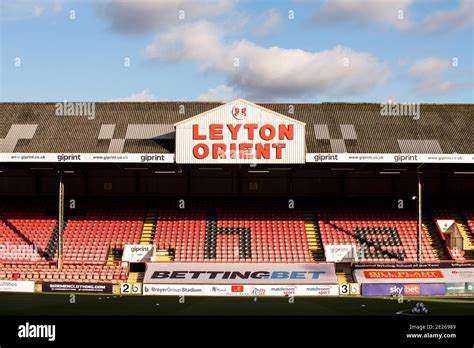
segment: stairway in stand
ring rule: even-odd
[[[157,210],[151,210],[146,212],[144,223],[140,240],[140,244],[143,245],[153,244],[154,237],[156,228],[158,214]]]
[[[127,279],[127,283],[142,283],[143,281],[144,276],[144,272],[129,272],[128,278]]]
[[[438,234],[436,227],[433,221],[428,218],[424,218],[422,225],[423,230],[438,260],[447,260],[449,259],[442,244],[443,242]]]
[[[351,274],[350,273],[342,272],[338,272],[336,273],[338,284],[343,284],[354,283],[354,280]]]
[[[118,265],[121,260],[122,260],[122,256],[118,254],[114,254],[113,249],[111,248],[109,248],[107,255],[106,265],[109,266],[113,266]]]
[[[156,229],[157,220],[158,212],[155,208],[146,212],[140,238],[139,245],[148,245],[153,244],[154,237]],[[127,280],[128,283],[142,283],[144,276],[144,272],[129,272]]]
[[[312,261],[317,262],[325,262],[324,249],[322,243],[321,237],[319,231],[316,220],[316,217],[314,213],[309,211],[304,211],[304,219],[305,229],[307,237],[308,245]]]
[[[465,253],[464,258],[468,260],[474,260],[474,233],[469,226],[466,215],[455,212],[455,215],[454,215],[457,227],[463,237],[464,241],[464,251]]]
[[[465,249],[472,251],[474,251],[474,234],[471,230],[464,215],[461,214],[455,211],[452,212],[453,216],[453,217],[462,236],[465,241]]]

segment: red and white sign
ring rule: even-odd
[[[244,286],[242,285],[232,285],[231,288],[231,292],[234,293],[240,293],[244,291]]]
[[[403,293],[406,295],[420,295],[420,288],[421,288],[419,284],[405,284],[404,286]]]
[[[467,282],[474,281],[474,268],[466,267],[461,268],[448,268],[426,269],[355,269],[353,272],[353,276],[358,283],[407,283],[411,284],[428,283],[444,283]]]
[[[182,121],[175,124],[176,130],[176,163],[305,163],[305,123],[275,112],[244,100],[240,99]]]
[[[372,270],[368,271],[364,271],[364,276],[368,279],[441,279],[445,277],[441,271],[433,270],[395,270],[391,271],[377,270]]]
[[[243,105],[238,104],[232,107],[232,114],[235,119],[240,120],[244,120],[247,115],[247,107]]]

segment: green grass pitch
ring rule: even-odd
[[[429,315],[474,315],[474,297],[433,297],[429,298],[413,297],[405,297],[403,303],[399,303],[398,298],[380,297],[336,297],[294,298],[294,303],[290,303],[289,298],[246,298],[228,297],[224,298],[216,297],[185,297],[181,304],[178,297],[158,296],[85,295],[75,295],[75,302],[71,304],[71,296],[67,294],[39,294],[1,293],[0,298],[0,315],[4,316],[13,315],[184,315],[410,315],[410,309],[418,302],[424,302],[430,311]]]

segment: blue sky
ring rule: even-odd
[[[415,0],[248,1],[216,0],[194,1],[77,1],[1,0],[1,101],[100,101],[123,100],[142,101],[165,100],[228,100],[241,97],[257,102],[274,101],[317,102],[330,101],[385,101],[389,99],[401,102],[474,103],[474,0],[453,1]],[[124,64],[128,57],[131,65]]]

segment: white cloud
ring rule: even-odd
[[[44,13],[45,9],[44,7],[36,6],[34,6],[33,12],[35,17],[39,17],[40,16]]]
[[[273,99],[292,96],[297,97],[322,95],[339,96],[351,96],[365,93],[389,77],[389,68],[375,57],[365,52],[357,52],[347,47],[337,46],[329,50],[317,52],[311,52],[298,49],[288,49],[277,47],[262,47],[246,40],[229,43],[224,42],[221,29],[206,21],[201,21],[196,23],[170,28],[169,31],[159,34],[145,49],[145,58],[152,60],[163,60],[175,63],[186,62],[195,63],[202,72],[212,72],[221,74],[226,78],[227,84],[237,90],[245,92],[247,98]],[[234,66],[237,59],[240,66]]]
[[[23,20],[42,16],[48,13],[52,12],[56,13],[60,12],[61,0],[47,1],[47,2],[39,0],[24,0],[8,1],[6,0],[1,2],[0,18],[3,20]]]
[[[53,12],[58,13],[62,11],[63,7],[62,1],[60,0],[54,0],[52,4],[52,8]]]
[[[144,90],[138,93],[133,94],[127,97],[109,100],[111,102],[139,102],[156,101],[159,99],[148,90],[150,89],[144,89]]]
[[[203,101],[217,101],[228,102],[232,100],[237,99],[236,93],[232,87],[225,85],[220,85],[218,86],[213,88],[209,88],[207,92],[203,94],[201,94],[198,98],[198,100]]]
[[[471,0],[461,0],[458,7],[447,11],[437,11],[428,16],[423,20],[422,25],[423,30],[432,32],[435,31],[452,31],[462,29],[474,24],[474,2]]]
[[[263,14],[257,21],[262,23],[253,31],[260,36],[265,36],[271,33],[278,31],[281,21],[281,17],[279,13],[275,9],[271,9]]]
[[[110,28],[121,33],[136,33],[147,32],[168,27],[172,25],[177,25],[182,22],[187,22],[202,18],[219,16],[229,12],[234,6],[236,0],[202,0],[198,1],[180,0],[168,0],[164,1],[148,0],[133,1],[127,0],[111,0],[110,2],[100,5],[99,12],[104,18],[110,20]],[[184,14],[184,19],[180,19],[180,14]]]
[[[428,77],[432,74],[438,74],[444,72],[449,66],[449,61],[442,59],[434,57],[429,57],[418,60],[411,66],[410,71],[411,76],[418,78],[424,78]]]
[[[449,60],[435,57],[430,57],[416,60],[409,70],[409,74],[415,83],[415,90],[418,95],[429,96],[436,96],[448,94],[460,87],[460,84],[456,82],[450,81],[444,79],[445,74],[451,66]]]
[[[311,16],[310,20],[311,24],[317,25],[322,24],[332,24],[338,22],[351,23],[363,26],[373,23],[388,27],[394,27],[398,29],[410,29],[414,24],[409,18],[409,10],[412,0],[367,0],[361,1],[339,0],[325,0],[318,11]]]
[[[367,26],[374,23],[380,26],[391,27],[401,30],[413,30],[418,29],[429,32],[442,31],[452,31],[462,29],[474,24],[474,2],[471,0],[460,0],[458,6],[451,10],[439,10],[427,15],[421,22],[416,23],[410,19],[410,8],[414,0],[365,0],[361,1],[341,0],[325,0],[317,11],[310,17],[309,22],[314,25],[341,23],[352,23],[361,26]]]

